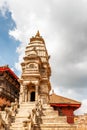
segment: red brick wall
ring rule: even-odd
[[[68,123],[73,124],[74,123],[74,111],[76,108],[79,108],[81,104],[80,104],[76,106],[76,104],[72,106],[70,106],[68,104],[66,105],[66,104],[51,104],[51,105],[54,108],[54,110],[57,110],[58,111],[58,114],[59,116],[67,116],[67,121]],[[76,106],[76,107],[75,106]]]
[[[74,123],[74,119],[73,108],[69,107],[65,107],[61,108],[61,110],[64,116],[65,114],[67,117],[67,122],[70,123]]]

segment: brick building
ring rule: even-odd
[[[19,98],[20,84],[18,82],[18,78],[15,74],[8,66],[8,65],[4,66],[1,66],[0,69],[0,109],[1,107],[2,111],[5,106],[10,106],[10,103],[14,101],[16,97],[18,100]]]

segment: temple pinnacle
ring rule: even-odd
[[[40,35],[39,30],[38,30],[35,37],[40,37]]]

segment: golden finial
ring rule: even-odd
[[[39,30],[38,30],[35,36],[36,37],[40,37],[40,35]]]
[[[52,89],[52,94],[54,94],[54,89]]]
[[[35,36],[31,38],[30,37],[30,42],[37,40],[42,41],[44,44],[44,39],[42,37],[39,32],[39,30],[38,30]]]

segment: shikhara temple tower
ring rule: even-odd
[[[20,92],[20,103],[25,102],[29,102],[36,101],[40,99],[44,103],[42,104],[50,102],[49,101],[49,93],[51,89],[50,81],[51,69],[49,63],[49,55],[48,55],[44,40],[40,35],[39,30],[36,35],[30,39],[30,43],[27,46],[25,52],[24,60],[21,64],[22,68],[22,73],[20,81],[21,86],[19,87],[21,87]]]

